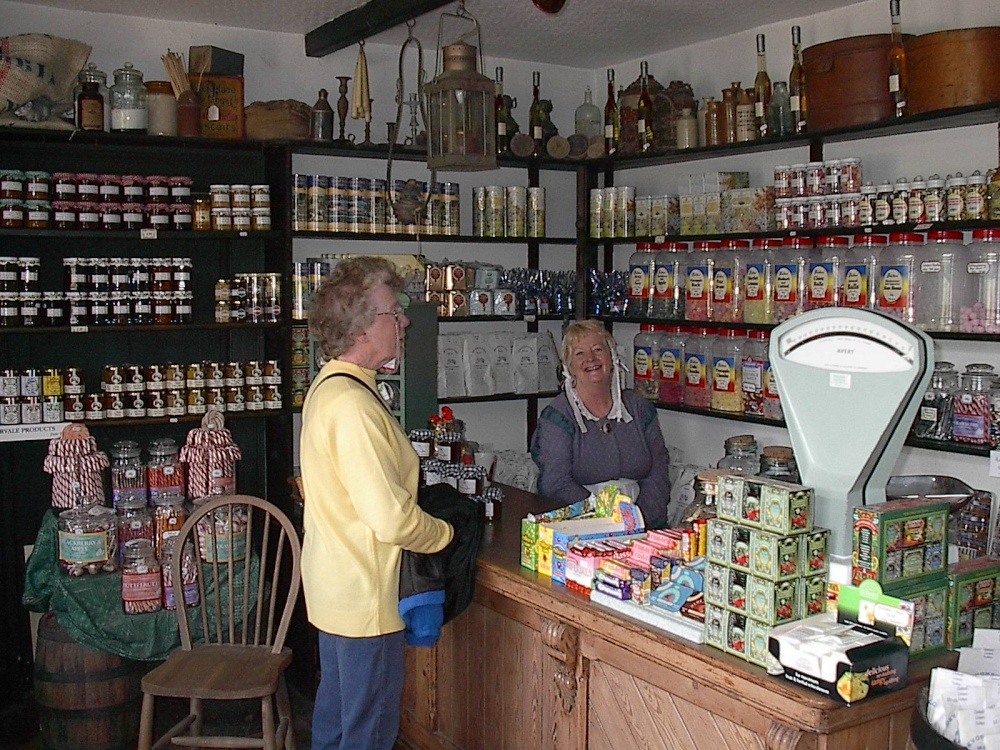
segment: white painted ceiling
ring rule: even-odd
[[[591,69],[796,17],[854,4],[861,0],[567,0],[559,13],[551,16],[537,9],[530,0],[466,0],[466,9],[477,17],[484,31],[484,52],[489,56]],[[365,3],[356,0],[113,0],[17,0],[29,4],[200,23],[303,34]],[[399,27],[372,37],[371,41],[399,46],[405,38],[405,28]],[[418,20],[420,27],[431,26],[436,32],[440,10]],[[442,10],[456,10],[456,4]]]

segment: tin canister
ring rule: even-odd
[[[311,231],[326,231],[327,225],[327,208],[329,177],[322,175],[310,175],[306,177],[307,191],[307,223],[306,230]]]
[[[16,425],[20,423],[20,409],[19,398],[12,396],[4,396],[0,398],[0,425]]]
[[[545,189],[542,187],[529,187],[527,190],[527,202],[526,225],[527,236],[532,237],[545,237]]]
[[[506,225],[505,234],[509,237],[524,237],[526,233],[527,188],[520,186],[507,186],[506,191]]]
[[[614,189],[616,193],[615,202],[615,237],[628,237],[634,235],[636,190],[635,186],[619,186]]]
[[[386,226],[388,191],[387,180],[377,178],[372,180],[370,213],[371,212],[371,231],[379,233],[384,232]]]
[[[603,235],[603,211],[604,191],[600,188],[594,188],[590,190],[589,199],[589,236],[592,238],[601,238]]]
[[[602,189],[601,210],[602,210],[601,229],[601,238],[614,238],[616,235],[616,231],[618,216],[618,195],[615,187],[607,187]]]
[[[486,221],[486,186],[478,186],[473,188],[472,205],[472,236],[484,236]]]
[[[447,235],[460,235],[460,201],[459,184],[455,182],[443,182],[442,187],[442,194],[440,220],[442,232]]]
[[[350,223],[348,230],[354,232],[371,232],[371,216],[372,182],[371,178],[357,177],[351,177],[350,190]]]
[[[85,418],[85,398],[83,394],[65,394],[63,397],[63,408],[64,420],[69,421],[83,421]],[[2,418],[3,403],[4,399],[0,398],[0,422]]]
[[[308,193],[307,182],[308,176],[303,174],[292,174],[292,227],[293,231],[305,231],[308,226]]]
[[[20,374],[18,370],[12,369],[4,369],[0,371],[0,397],[16,397],[20,395]]]
[[[506,192],[504,186],[486,186],[486,203],[483,230],[483,236],[499,238],[505,236],[506,224],[506,211],[505,204]]]
[[[351,185],[349,177],[338,176],[330,178],[328,196],[327,231],[342,232],[350,230],[351,195]]]

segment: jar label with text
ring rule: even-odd
[[[84,533],[74,533],[58,531],[59,558],[65,563],[79,563],[106,562],[109,558],[108,535],[107,531]]]
[[[774,288],[774,297],[776,301],[785,302],[797,302],[797,283],[798,269],[797,265],[779,265],[775,267]]]
[[[704,355],[698,354],[692,354],[686,357],[685,364],[685,382],[688,387],[699,388],[704,388],[706,381],[706,372],[705,359]]]
[[[842,304],[846,307],[867,307],[868,293],[868,267],[863,265],[846,266],[844,270],[843,293]]]
[[[713,359],[713,389],[715,392],[734,393],[736,381],[734,374],[735,360],[730,357],[718,357]]]
[[[832,282],[833,274],[833,265],[829,263],[822,263],[818,264],[813,264],[810,269],[810,302],[815,305],[833,305],[833,286]]]
[[[693,266],[688,269],[687,279],[686,294],[688,300],[703,300],[706,296],[706,279],[708,275],[708,268],[705,266]]]
[[[713,299],[715,303],[726,304],[732,301],[732,269],[728,267],[717,267],[714,273],[712,290],[713,294]]]
[[[763,301],[764,297],[764,286],[763,282],[764,274],[764,265],[760,263],[747,264],[744,279],[744,299],[747,301]]]
[[[679,349],[661,349],[660,354],[660,379],[661,383],[667,383],[680,384],[680,377],[681,373],[680,360],[681,354]]]
[[[655,372],[655,361],[651,348],[639,346],[634,348],[634,376],[636,380],[650,381],[654,378]]]
[[[909,270],[907,266],[886,266],[880,268],[879,299],[879,306],[884,308],[897,309],[905,308],[907,303],[910,282],[909,277]]]

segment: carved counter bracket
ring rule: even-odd
[[[777,721],[772,721],[767,731],[765,740],[767,750],[802,750],[810,745],[807,743],[800,744],[806,736],[806,733]]]
[[[566,714],[571,714],[576,704],[578,684],[579,631],[561,622],[544,619],[541,633],[542,641],[548,655],[559,663],[554,672],[554,681],[562,702],[563,709]]]

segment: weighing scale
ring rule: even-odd
[[[933,342],[928,335],[896,319],[877,312],[839,308],[826,308],[809,311],[776,327],[770,339],[770,364],[777,383],[783,411],[803,484],[815,488],[815,525],[830,529],[831,582],[850,583],[852,542],[852,508],[886,501],[887,483],[931,377],[933,366]]]

